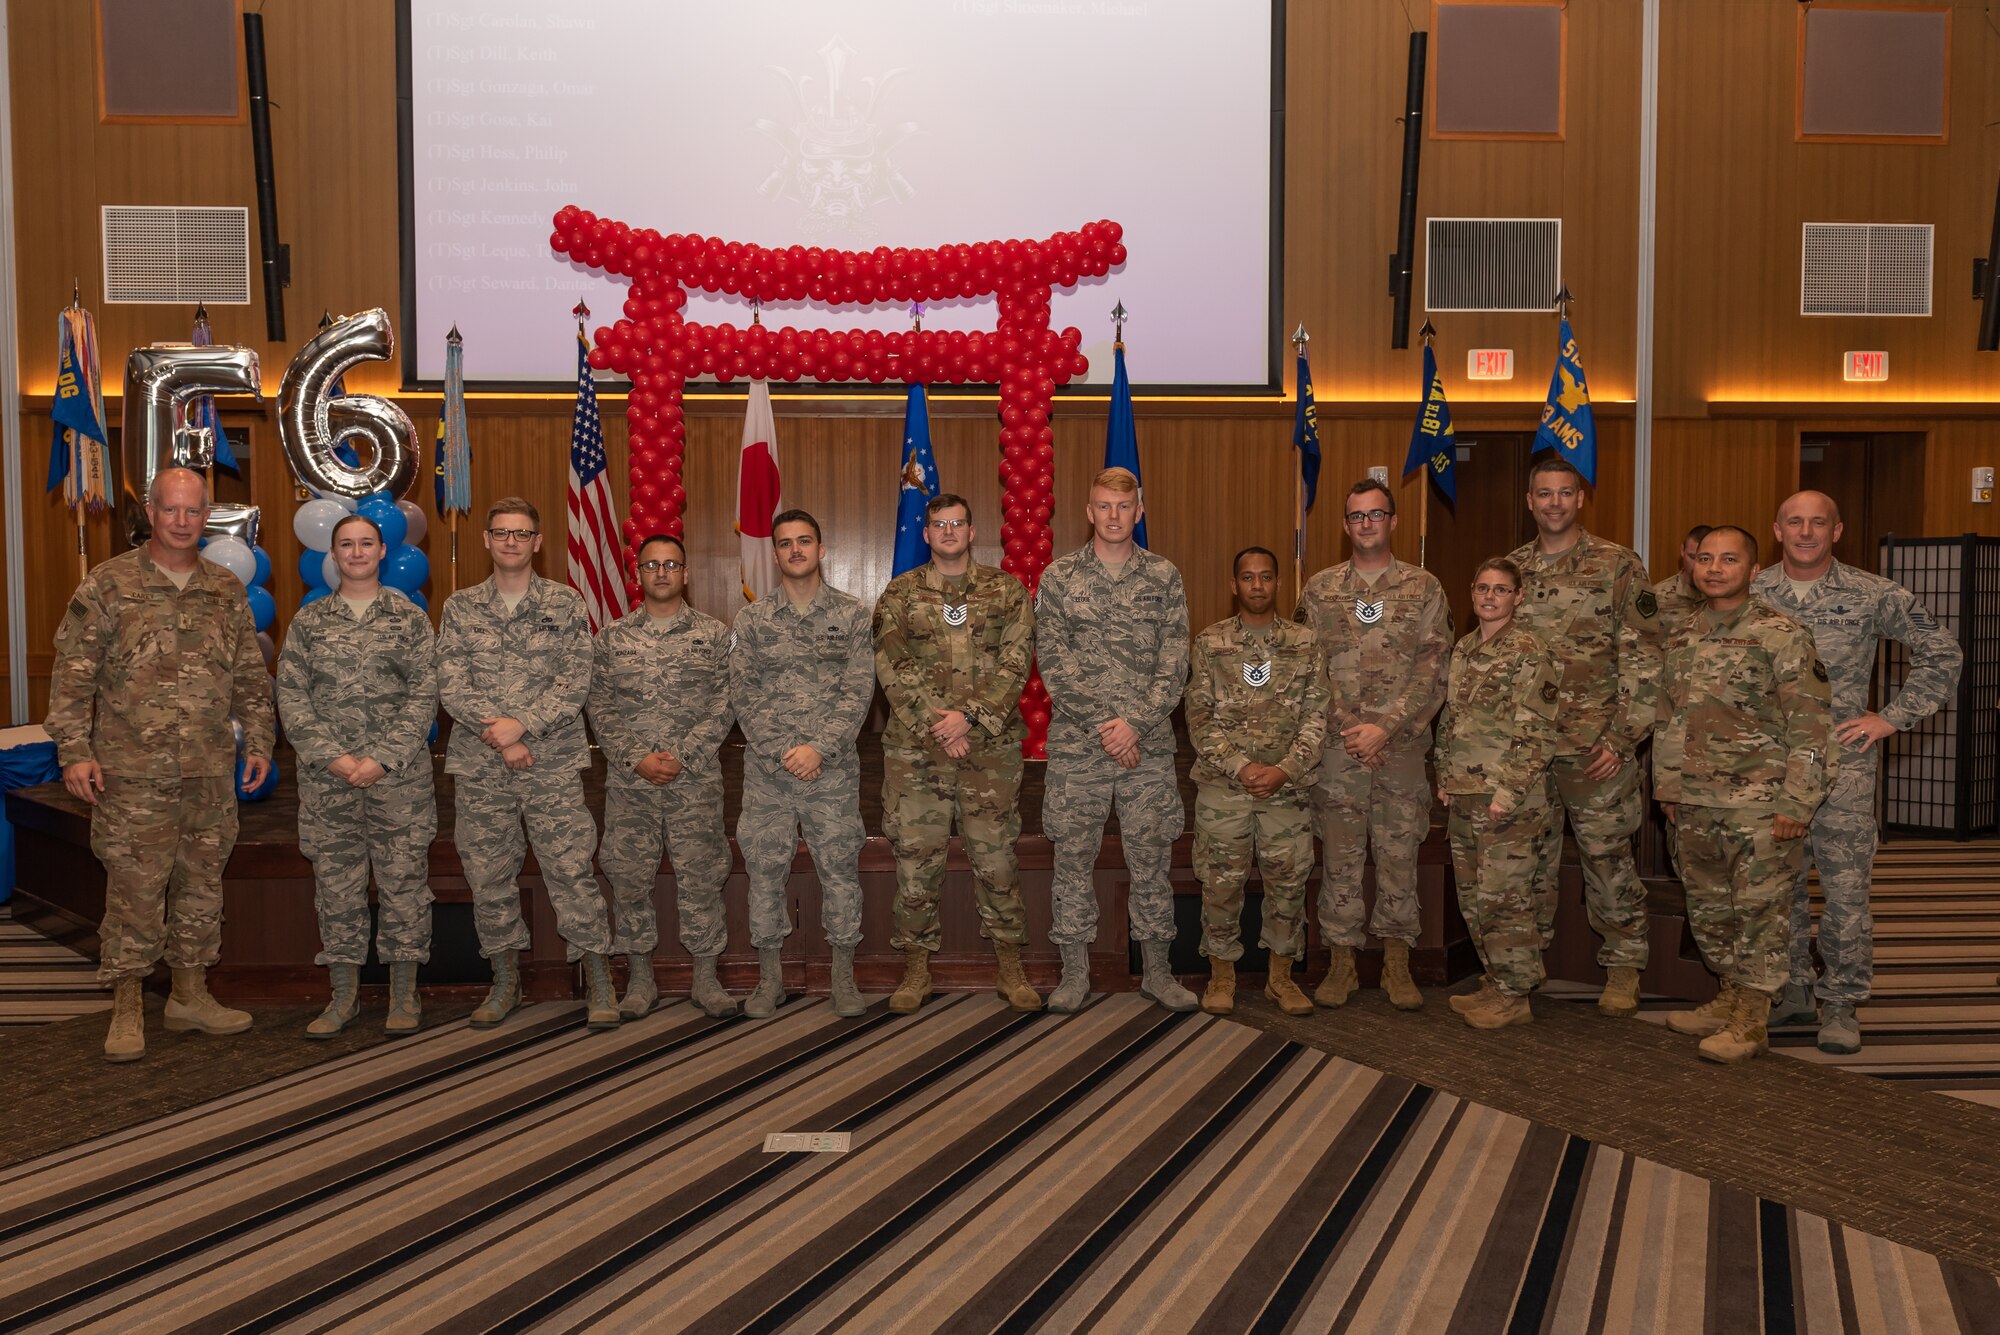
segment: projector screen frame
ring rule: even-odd
[[[1262,384],[1203,384],[1135,382],[1131,388],[1137,396],[1264,399],[1284,397],[1284,355],[1285,41],[1287,0],[1267,0],[1270,21],[1267,312],[1265,335],[1266,378]],[[401,392],[441,392],[443,381],[418,377],[417,360],[423,332],[418,326],[415,221],[413,0],[395,0],[398,158],[398,232],[401,333]],[[876,398],[901,406],[908,388],[897,382],[877,386],[803,381],[774,383],[781,393]],[[541,381],[468,379],[468,392],[530,395],[574,391],[573,379]],[[695,399],[743,398],[748,386],[690,380],[685,393]],[[929,386],[929,392],[938,397],[994,397],[998,385]],[[1108,396],[1109,385],[1070,384],[1056,388],[1056,400]],[[1116,210],[1100,201],[1078,200],[1078,216],[1115,216]],[[601,381],[600,394],[622,396],[628,383],[622,378]],[[595,203],[587,197],[561,202],[591,209]],[[598,312],[599,319],[615,318],[616,312]],[[1143,346],[1143,322],[1134,326]]]

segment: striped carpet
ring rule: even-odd
[[[110,995],[97,984],[95,962],[12,919],[10,906],[0,904],[0,1030],[37,1026],[110,1009]]]
[[[1017,1016],[990,997],[944,997],[917,1016],[837,1020],[823,1001],[797,1000],[761,1024],[711,1022],[682,1003],[609,1034],[585,1033],[574,1003],[534,1006],[498,1032],[452,1024],[254,1087],[242,1094],[0,1171],[0,1326],[12,1330],[535,1330],[1922,1331],[1988,1328],[2000,1301],[1995,1277],[1226,1021],[1165,1013],[1131,995],[1103,998],[1079,1017]],[[850,1132],[848,1153],[764,1154],[768,1132]]]

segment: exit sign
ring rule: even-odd
[[[1887,351],[1849,351],[1844,354],[1844,380],[1852,382],[1879,382],[1888,380]]]
[[[1470,349],[1468,353],[1468,363],[1467,378],[1471,380],[1511,380],[1514,374],[1514,354],[1512,349]]]

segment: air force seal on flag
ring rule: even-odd
[[[1272,674],[1272,663],[1268,659],[1260,663],[1245,662],[1241,669],[1242,678],[1247,685],[1254,688],[1261,688],[1269,684]]]
[[[1357,621],[1365,625],[1374,625],[1381,620],[1384,608],[1384,600],[1379,599],[1371,603],[1364,598],[1357,596],[1354,604],[1353,613]]]
[[[968,619],[969,604],[956,606],[947,604],[942,608],[944,620],[950,625],[955,627],[964,625]]]

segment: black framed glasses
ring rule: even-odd
[[[538,535],[538,531],[531,529],[509,528],[490,528],[486,531],[490,537],[497,541],[512,540],[525,542]]]
[[[652,559],[639,562],[637,567],[641,572],[652,573],[662,570],[674,573],[686,569],[685,562],[673,559]]]

